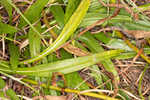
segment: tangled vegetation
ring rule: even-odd
[[[102,100],[100,99],[109,100],[144,100],[150,99],[150,81],[148,77],[150,76],[149,68],[150,60],[148,56],[150,53],[150,19],[149,17],[150,5],[149,1],[127,0],[0,0],[0,100],[38,100],[36,99],[45,100]]]

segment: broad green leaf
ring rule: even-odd
[[[19,55],[19,49],[16,45],[11,42],[9,45],[10,61],[12,71],[13,70],[14,70],[18,67],[19,61],[19,57],[20,53]]]
[[[55,18],[58,24],[62,27],[64,26],[64,12],[61,6],[59,5],[54,5],[50,7],[50,10]]]
[[[77,58],[69,59],[58,61],[51,63],[38,65],[33,67],[24,68],[20,68],[16,69],[15,73],[16,72],[18,74],[28,75],[35,76],[48,77],[50,72],[61,72],[65,74],[77,71],[94,64],[98,63],[99,61],[103,61],[109,58],[111,58],[118,55],[122,51],[118,50],[111,50],[113,51],[108,51],[100,53],[94,54],[90,56],[81,57]]]
[[[16,94],[12,89],[8,89],[6,92],[7,96],[12,100],[19,100],[19,98]]]
[[[10,25],[2,23],[1,21],[0,23],[0,34],[9,33],[11,34],[17,32],[17,29],[14,27]]]
[[[109,50],[111,51],[107,51],[95,54],[88,56],[81,57],[69,59],[58,61],[46,64],[37,65],[32,67],[21,68],[17,68],[15,71],[16,74],[28,75],[35,76],[48,77],[50,72],[60,72],[65,74],[77,71],[89,66],[93,65],[101,61],[103,61],[110,58],[114,57],[118,55],[123,51],[121,50]],[[14,72],[8,68],[0,66],[0,70],[5,72],[12,73]]]
[[[9,16],[9,19],[11,22],[12,18],[12,7],[8,2],[7,0],[0,0],[0,4],[2,4],[7,11]]]
[[[37,56],[40,52],[40,45],[41,41],[40,40],[40,36],[37,34],[30,28],[28,35],[29,42],[29,46],[30,52],[31,57]],[[41,31],[41,26],[39,22],[35,27],[40,33]]]
[[[0,89],[3,89],[5,86],[6,85],[3,79],[0,77]]]
[[[65,43],[68,38],[72,35],[77,28],[83,18],[87,11],[90,4],[90,0],[82,0],[82,1],[75,12],[74,13],[64,27],[62,31],[58,37],[54,42],[55,43],[53,43],[46,49],[37,56],[27,60],[21,62],[20,64],[30,63],[41,59],[42,58],[53,52],[60,46],[64,43]]]
[[[48,2],[50,0],[35,0],[37,1],[33,4],[25,11],[24,16],[32,23],[36,22],[41,16],[41,13],[43,9]],[[27,25],[26,21],[21,17],[19,27],[23,27],[23,26]]]

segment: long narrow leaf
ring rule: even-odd
[[[51,71],[52,72],[60,72],[65,74],[77,71],[89,66],[93,65],[99,62],[99,61],[103,61],[109,58],[110,58],[114,57],[118,55],[123,51],[121,50],[110,50],[112,51],[108,51],[100,53],[94,54],[90,56],[86,56],[72,59],[68,59],[54,62],[52,63],[37,65],[33,67],[19,68],[18,67],[15,71],[16,74],[27,75],[33,76],[48,77]],[[10,73],[14,73],[13,71],[8,68],[1,66],[0,65],[0,70],[6,72]]]
[[[31,57],[37,56],[40,52],[40,44],[41,40],[40,42],[40,36],[37,34],[31,29],[30,30],[28,34],[29,41],[29,45],[30,53]],[[39,32],[41,31],[41,26],[39,22],[36,27]]]
[[[19,63],[19,48],[15,45],[12,43],[9,44],[10,60],[11,68],[13,70],[17,68]]]
[[[65,42],[74,32],[77,28],[83,18],[87,11],[90,4],[90,0],[82,0],[82,1],[77,9],[71,17],[67,24],[66,24],[58,38],[56,39],[54,43],[53,43],[45,50],[39,55],[35,57],[21,62],[21,64],[24,64],[33,62],[42,58],[55,51],[58,47],[64,43],[65,43]]]

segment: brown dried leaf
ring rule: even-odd
[[[78,56],[87,56],[89,53],[81,49],[74,46],[70,44],[68,44],[62,48],[64,48],[64,49],[70,53],[75,55]]]
[[[136,39],[146,38],[150,38],[150,31],[146,31],[136,30],[125,30],[126,34],[127,33]]]
[[[24,40],[19,46],[20,51],[21,50],[29,44],[29,40],[28,39]]]

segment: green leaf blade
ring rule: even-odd
[[[8,24],[3,24],[5,23],[0,22],[0,34],[9,33],[9,34],[13,34],[13,33],[17,32],[17,29],[14,27]]]
[[[15,45],[12,43],[9,44],[10,60],[11,68],[13,70],[14,70],[18,67],[19,61],[19,57],[20,53],[19,52],[19,48]]]
[[[116,56],[122,52],[122,50],[110,50],[112,51],[108,51],[100,53],[94,54],[90,56],[81,57],[72,59],[68,59],[54,62],[52,63],[37,65],[33,67],[23,68],[17,68],[16,71],[17,74],[25,75],[36,76],[44,77],[48,77],[50,72],[60,72],[65,74],[77,71],[82,69],[88,66],[90,66],[99,62],[99,61],[103,61],[109,58],[111,58],[115,56]]]
[[[0,77],[0,89],[3,89],[4,88],[6,84],[4,80]]]
[[[31,6],[31,7],[26,10],[24,14],[25,17],[32,23],[36,22],[40,17],[41,15],[41,13],[43,9],[48,2],[50,0],[36,0],[36,2],[32,5]],[[27,25],[26,21],[21,17],[19,27],[23,27],[23,26]]]
[[[31,29],[30,30],[28,34],[29,44],[30,53],[31,57],[37,56],[40,52],[40,47],[41,49],[40,45],[41,41],[40,40],[40,36],[37,34]],[[41,26],[39,22],[35,28],[40,32],[41,30]]]

